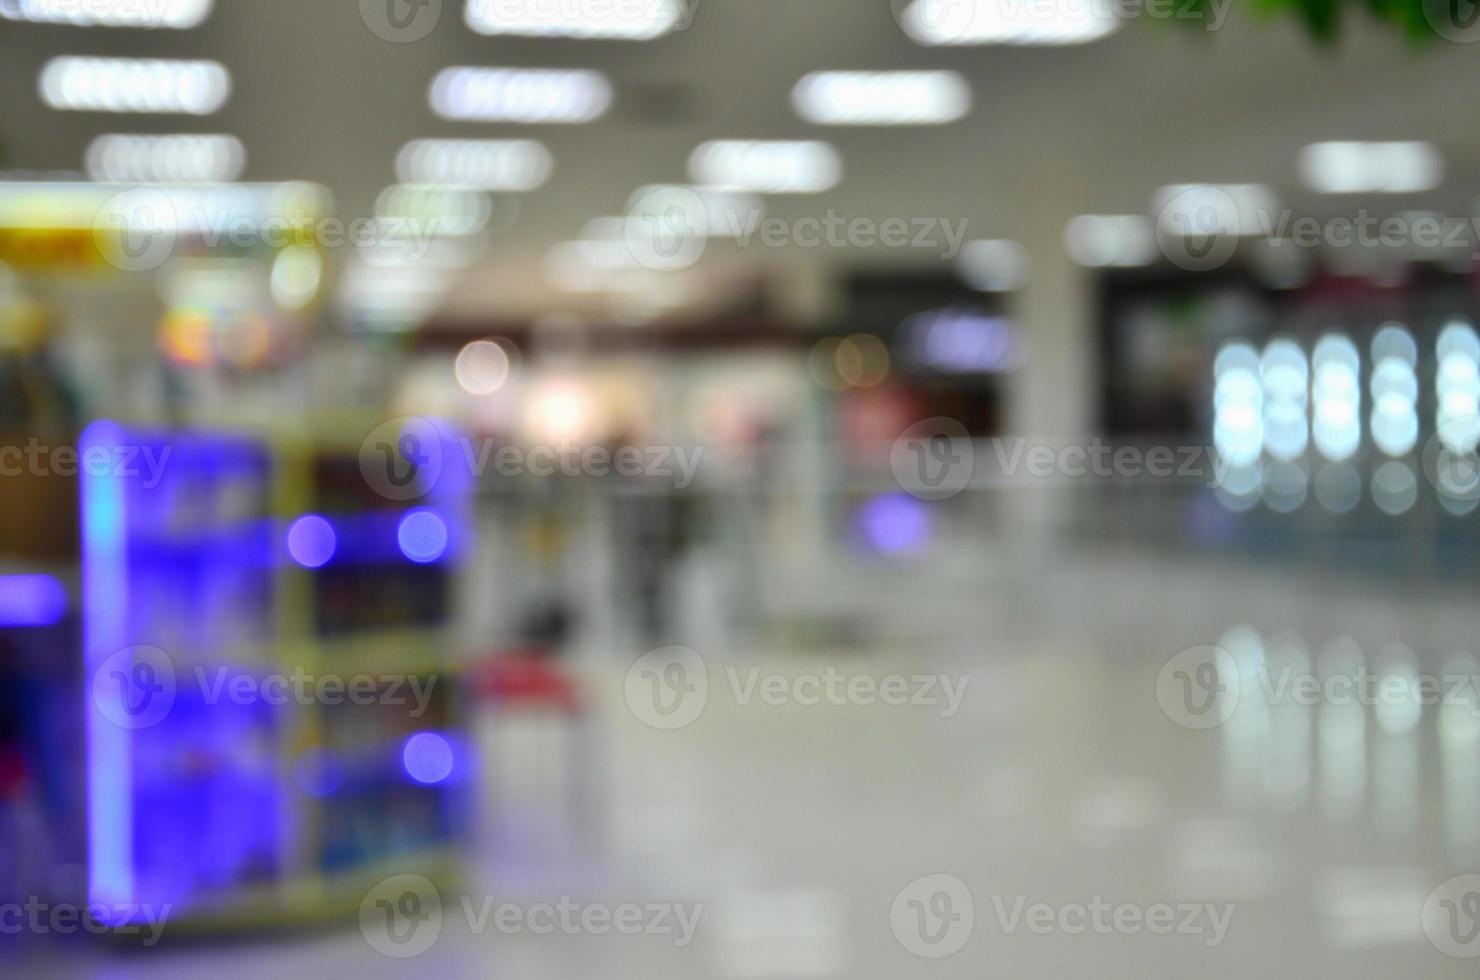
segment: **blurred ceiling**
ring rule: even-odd
[[[1081,212],[1143,212],[1158,185],[1191,181],[1265,181],[1318,214],[1331,203],[1302,193],[1295,178],[1300,146],[1317,139],[1429,139],[1441,145],[1448,165],[1444,189],[1402,198],[1401,206],[1470,214],[1480,146],[1472,115],[1480,61],[1469,45],[1442,40],[1422,47],[1353,16],[1335,46],[1318,46],[1288,20],[1258,22],[1236,9],[1219,31],[1139,19],[1099,42],[1070,47],[921,47],[901,32],[888,0],[701,0],[687,29],[648,42],[484,37],[464,24],[461,0],[441,0],[440,20],[428,37],[411,43],[390,43],[369,30],[353,0],[219,0],[206,23],[188,31],[69,27],[0,21],[0,142],[9,169],[79,169],[87,143],[100,132],[227,132],[246,143],[249,180],[309,179],[329,185],[343,215],[368,213],[378,191],[391,182],[397,149],[415,137],[533,135],[548,144],[556,163],[552,180],[519,200],[517,220],[499,241],[527,253],[576,234],[592,217],[620,212],[629,194],[644,183],[685,181],[687,156],[702,140],[726,137],[827,139],[843,154],[844,179],[827,195],[770,199],[769,213],[793,217],[835,210],[849,216],[965,216],[972,238],[1056,234],[1066,216]],[[205,118],[51,111],[37,96],[37,77],[47,58],[61,54],[216,58],[231,70],[235,90],[223,111]],[[617,96],[612,112],[594,124],[526,126],[451,123],[428,109],[428,86],[439,69],[453,65],[595,67],[611,77]],[[975,109],[958,124],[905,130],[809,126],[792,109],[789,90],[806,71],[831,68],[876,69],[943,66],[964,72],[974,88]],[[821,248],[806,261],[845,261]]]

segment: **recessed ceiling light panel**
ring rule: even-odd
[[[795,107],[803,119],[821,125],[921,125],[949,123],[965,116],[971,108],[971,90],[965,79],[955,71],[821,71],[806,75],[794,88],[792,98]]]
[[[1430,190],[1438,186],[1443,177],[1443,161],[1439,150],[1432,144],[1420,141],[1361,142],[1357,141],[1330,141],[1310,144],[1300,153],[1299,168],[1302,179],[1309,188],[1324,193],[1411,193]]]
[[[660,36],[682,26],[686,19],[686,8],[682,0],[468,0],[465,10],[467,22],[472,29],[482,34],[590,39],[647,40]]]
[[[1064,45],[1086,43],[1104,37],[1118,29],[1120,22],[1113,5],[1075,0],[1050,0],[1044,3],[1033,0],[911,0],[900,16],[901,27],[916,41],[930,45],[970,45],[993,44],[1022,45]]]
[[[593,70],[535,69],[451,67],[436,75],[430,94],[431,107],[441,118],[464,121],[573,124],[593,121],[606,112],[612,101],[612,88],[605,76]]]
[[[396,164],[398,180],[408,184],[451,185],[486,191],[530,191],[547,182],[553,166],[552,156],[542,142],[527,139],[487,140],[424,139],[407,143],[398,154]]]
[[[159,28],[188,29],[199,25],[211,12],[214,0],[0,0],[0,18],[15,21],[58,24],[85,27],[99,26],[150,29]]]
[[[245,165],[245,150],[240,140],[229,135],[170,134],[166,135],[105,134],[93,140],[86,153],[86,167],[89,176],[96,181],[115,183],[186,183],[234,181],[240,177]]]
[[[817,141],[783,141],[717,140],[704,143],[692,153],[689,164],[691,175],[696,182],[719,190],[755,193],[819,193],[834,187],[841,178],[842,167],[838,152],[828,143]]]
[[[42,98],[52,109],[125,113],[170,113],[205,115],[219,110],[230,94],[231,80],[225,67],[214,61],[194,60],[134,59],[63,56],[52,59],[42,70],[39,86]]]

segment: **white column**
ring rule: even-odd
[[[1006,435],[1054,445],[1086,444],[1097,430],[1098,392],[1097,377],[1098,340],[1096,334],[1092,272],[1075,264],[1067,255],[1062,235],[1069,220],[1086,209],[1080,206],[1082,183],[1074,178],[1069,161],[1046,161],[1032,188],[1025,193],[1014,224],[1033,264],[1027,286],[1015,296],[1013,309],[1026,350],[1026,362],[1006,381]],[[1034,540],[1063,520],[1071,500],[1070,490],[1048,488],[1006,491],[1014,496],[1007,503],[1008,527]]]

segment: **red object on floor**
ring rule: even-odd
[[[575,684],[555,661],[528,650],[520,650],[492,656],[476,669],[476,689],[482,697],[497,701],[517,703],[524,706],[542,704],[572,711],[581,710],[580,698]]]

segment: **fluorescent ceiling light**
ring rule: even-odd
[[[965,116],[971,107],[971,91],[963,76],[953,71],[823,71],[809,74],[798,82],[792,93],[793,104],[802,118],[819,125],[916,125],[949,123]]]
[[[697,182],[720,190],[756,193],[819,193],[834,187],[841,177],[841,161],[835,149],[829,144],[819,141],[776,141],[718,140],[703,143],[691,155],[689,165],[691,175]]]
[[[1077,264],[1088,267],[1131,267],[1147,265],[1154,261],[1157,249],[1155,236],[1151,221],[1140,215],[1081,215],[1071,220],[1066,227],[1064,238],[1067,253]]]
[[[93,140],[86,153],[86,170],[93,180],[112,183],[177,183],[228,182],[240,178],[245,164],[245,150],[239,139],[229,135],[156,135],[104,134]]]
[[[687,11],[681,0],[468,0],[465,10],[467,24],[481,34],[599,39],[648,40],[667,33],[682,25]]]
[[[43,100],[54,109],[127,113],[178,113],[200,115],[213,113],[225,103],[231,88],[230,76],[225,67],[215,61],[106,58],[63,56],[51,60],[42,70],[39,87]]]
[[[398,154],[396,164],[398,179],[407,184],[452,185],[486,191],[529,191],[541,186],[548,180],[553,164],[552,156],[542,143],[528,139],[486,140],[423,139],[407,143]]]
[[[1312,189],[1324,193],[1409,193],[1430,190],[1438,186],[1443,176],[1443,158],[1434,144],[1418,141],[1363,142],[1351,141],[1331,141],[1309,144],[1300,153],[1299,168],[1303,181]]]
[[[80,26],[127,27],[149,29],[162,27],[187,30],[198,25],[212,12],[213,0],[0,0],[0,17],[7,20]]]
[[[469,121],[537,123],[586,123],[599,117],[611,106],[612,87],[603,74],[590,70],[534,69],[452,67],[440,72],[432,84],[430,99],[433,110],[442,118]]]
[[[901,27],[917,42],[933,45],[1009,44],[1014,45],[1061,45],[1085,43],[1109,35],[1121,25],[1112,5],[1078,0],[912,0],[900,16]]]

